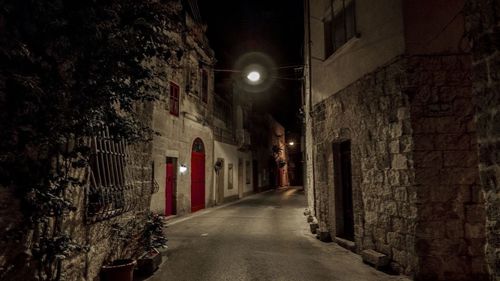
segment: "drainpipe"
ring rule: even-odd
[[[308,50],[307,49],[308,54],[307,63],[307,72],[308,70],[307,76],[309,92],[308,101],[308,112],[306,115],[306,121],[310,118],[311,126],[312,131],[312,121],[313,123],[312,114],[313,110],[312,101],[312,75],[311,66],[312,58],[311,60],[312,53],[311,49],[312,45],[311,34],[311,26],[310,21],[311,17],[310,10],[310,0],[304,1],[305,9],[307,13],[307,42],[306,42]],[[312,173],[311,178],[311,183],[308,183],[309,186],[313,188],[313,216],[317,217],[316,216],[316,190],[314,187],[315,170],[314,167],[314,150],[312,146],[313,145],[312,140],[313,136],[311,131],[311,156],[309,155],[311,163],[312,163],[311,168]],[[306,140],[307,138],[307,121],[306,123]],[[306,142],[306,156],[307,154],[307,140]]]

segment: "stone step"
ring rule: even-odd
[[[388,266],[390,261],[389,256],[371,249],[367,249],[369,250],[363,250],[361,253],[363,261],[373,266],[378,269],[383,268]]]

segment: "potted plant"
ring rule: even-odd
[[[217,173],[222,169],[223,163],[221,159],[218,159],[215,164],[214,167],[216,173]]]
[[[164,221],[162,216],[149,212],[147,218],[146,225],[144,229],[143,236],[142,240],[143,240],[145,252],[139,257],[138,262],[138,272],[142,275],[151,275],[159,266],[162,260],[162,256],[158,250],[162,248],[166,248],[166,244],[167,240],[165,236],[163,231],[165,226]]]
[[[108,281],[113,281],[117,280],[124,281],[133,281],[133,276],[134,270],[137,264],[137,261],[131,258],[126,258],[133,254],[129,253],[124,245],[134,240],[134,235],[133,226],[127,225],[121,225],[116,223],[111,226],[111,235],[110,240],[112,244],[111,247],[114,251],[105,264],[101,268],[101,280]]]
[[[120,280],[121,281],[133,281],[133,275],[134,269],[137,263],[134,259],[120,259],[114,261],[110,264],[102,266],[101,271],[103,280],[110,281]]]

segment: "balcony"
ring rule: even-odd
[[[214,137],[216,141],[225,143],[230,144],[236,144],[234,136],[231,130],[214,126],[213,130],[214,134]]]
[[[239,129],[237,130],[236,131],[236,142],[239,150],[246,150],[250,149],[251,141],[250,135],[249,131],[248,131],[244,129]]]

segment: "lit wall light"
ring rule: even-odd
[[[295,143],[292,141],[290,142],[289,143],[290,146],[294,146]]]
[[[185,164],[181,164],[179,168],[179,172],[182,174],[185,174],[186,173],[188,169],[186,165]]]

